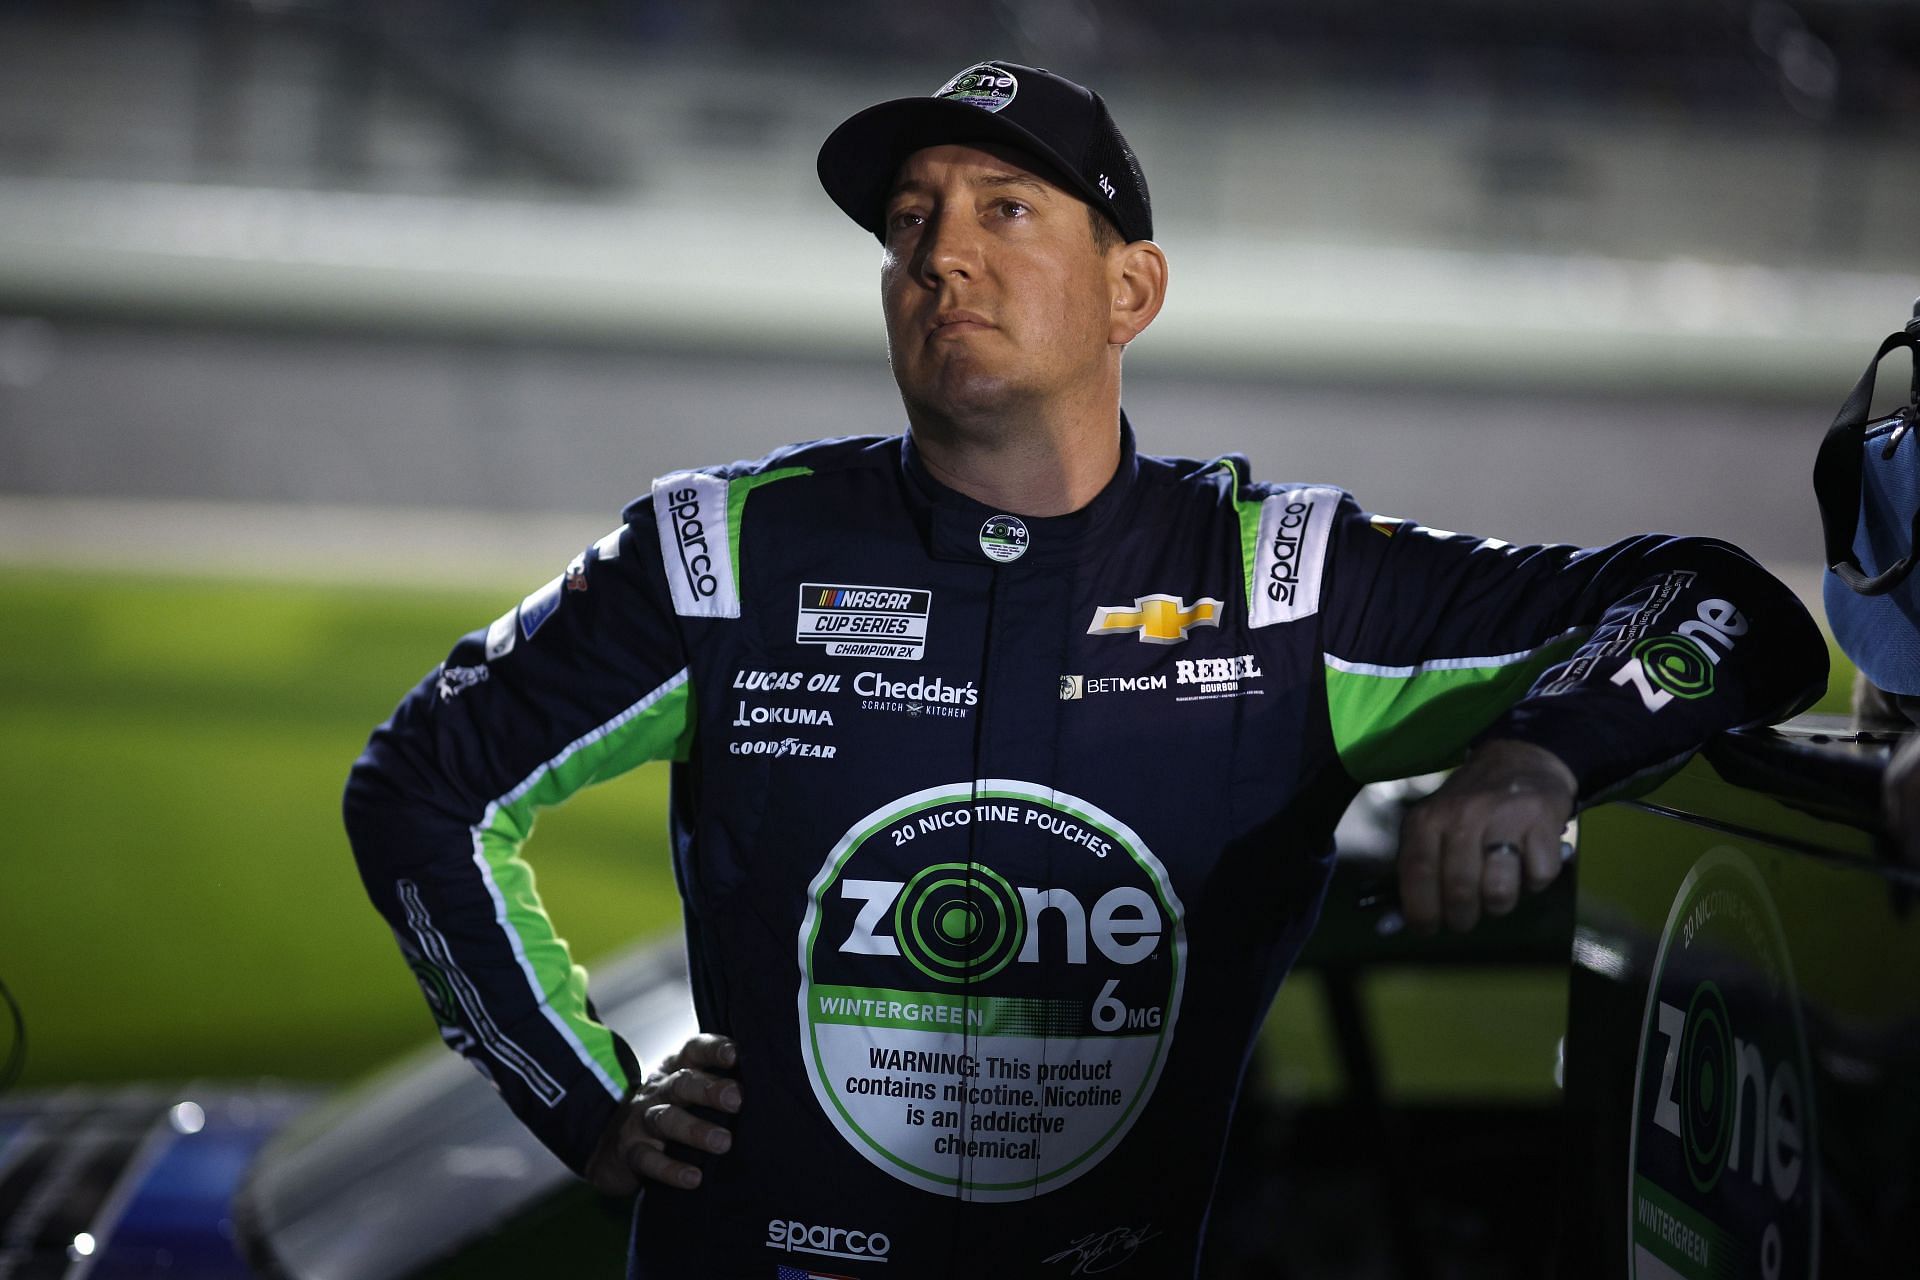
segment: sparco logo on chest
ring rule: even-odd
[[[882,1232],[804,1223],[797,1220],[775,1218],[768,1222],[766,1247],[784,1251],[885,1263],[891,1247],[890,1238]]]

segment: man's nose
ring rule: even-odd
[[[943,209],[933,215],[923,234],[920,247],[922,251],[921,273],[928,283],[937,285],[953,277],[968,278],[978,270],[980,245],[977,230],[970,220],[953,211]]]

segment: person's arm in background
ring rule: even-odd
[[[1710,539],[1643,535],[1604,547],[1516,546],[1368,515],[1343,496],[1333,518],[1322,628],[1330,726],[1342,764],[1356,781],[1387,780],[1465,763],[1407,819],[1399,864],[1403,913],[1414,927],[1470,928],[1484,909],[1499,915],[1514,905],[1522,882],[1536,891],[1559,874],[1561,829],[1577,808],[1653,784],[1720,730],[1785,718],[1810,704],[1825,686],[1828,659],[1819,631],[1792,592],[1734,546]]]
[[[447,1042],[474,1064],[536,1135],[575,1172],[587,1173],[608,1134],[623,1127],[635,1093],[647,1093],[645,1107],[696,1101],[724,1107],[726,1083],[677,1070],[645,1080],[628,1045],[601,1022],[587,994],[586,977],[548,919],[521,851],[539,809],[649,760],[685,757],[694,727],[684,653],[648,508],[642,504],[626,526],[602,539],[486,630],[467,634],[373,734],[345,789],[344,816],[364,886],[389,925]],[[683,1178],[686,1168],[644,1148],[632,1152],[640,1175]],[[603,1161],[595,1168],[604,1190],[628,1189]],[[674,1136],[704,1134],[677,1123]]]

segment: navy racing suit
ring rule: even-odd
[[[1485,737],[1538,743],[1571,766],[1585,803],[1668,769],[1718,729],[1789,715],[1825,686],[1826,648],[1800,603],[1739,550],[1711,540],[1640,536],[1597,549],[1511,545],[1366,513],[1337,487],[1255,484],[1237,455],[1206,462],[1138,456],[1124,422],[1122,464],[1100,495],[1072,515],[1023,519],[941,487],[903,436],[793,446],[754,463],[663,477],[613,531],[487,629],[470,634],[375,733],[346,790],[347,821],[365,884],[418,974],[444,1032],[554,1151],[578,1171],[639,1074],[631,1053],[595,1016],[579,970],[541,909],[520,851],[538,809],[647,760],[672,759],[672,846],[700,1026],[735,1038],[747,1106],[698,1192],[648,1188],[637,1211],[636,1276],[1044,1277],[1107,1269],[1144,1278],[1191,1274],[1241,1076],[1271,998],[1315,923],[1331,868],[1331,830],[1360,783],[1445,768]]]

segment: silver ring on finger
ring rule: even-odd
[[[1518,857],[1522,856],[1522,849],[1518,843],[1511,841],[1497,841],[1483,844],[1483,854],[1490,855],[1505,852]]]

